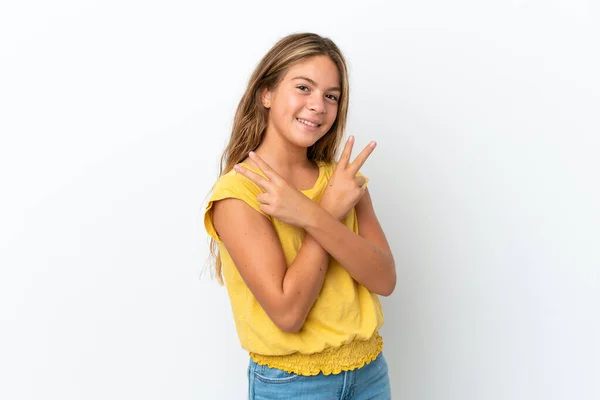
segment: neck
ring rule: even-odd
[[[273,134],[267,130],[261,143],[255,152],[276,171],[289,171],[299,167],[305,167],[311,163],[308,159],[307,152],[307,148],[297,146],[284,139],[281,135]]]

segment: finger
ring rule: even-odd
[[[266,191],[268,187],[267,186],[269,181],[259,174],[255,172],[248,169],[244,166],[238,164],[234,166],[235,171],[239,173],[247,178],[253,182]]]
[[[271,215],[272,210],[271,210],[269,206],[265,204],[260,204],[259,207],[260,211],[261,211],[266,214]]]
[[[353,146],[354,142],[354,136],[350,136],[347,141],[345,145],[344,149],[340,157],[336,170],[342,168],[340,169],[345,169],[348,165],[350,159]]]
[[[268,178],[272,181],[276,181],[281,178],[264,160],[254,152],[250,151],[249,155],[257,165],[258,167],[265,175]]]
[[[355,179],[357,186],[362,187],[366,182],[366,178],[363,176],[357,176]]]
[[[358,172],[372,152],[376,146],[376,142],[373,141],[367,145],[355,159],[349,166],[349,170],[354,174]]]
[[[259,203],[268,205],[269,203],[268,198],[268,194],[266,193],[261,193],[256,196],[256,197],[259,202]]]

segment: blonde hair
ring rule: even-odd
[[[219,177],[227,173],[237,164],[245,159],[250,151],[255,150],[260,144],[267,127],[268,117],[268,110],[261,104],[260,97],[263,89],[273,90],[284,76],[288,68],[295,63],[316,56],[328,56],[334,63],[339,71],[341,92],[338,102],[338,107],[336,120],[328,132],[308,149],[307,155],[310,160],[331,162],[335,160],[344,132],[346,123],[349,99],[348,76],[346,62],[340,50],[333,41],[313,33],[298,33],[289,35],[278,41],[267,53],[259,63],[252,74],[245,92],[239,104],[234,118],[231,136],[227,145],[221,157],[219,167]],[[213,274],[221,285],[224,284],[217,242],[210,238],[210,255],[214,265]]]

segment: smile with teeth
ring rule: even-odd
[[[297,118],[297,121],[304,124],[312,127],[316,127],[320,126],[320,124],[316,124],[305,120],[300,118]]]

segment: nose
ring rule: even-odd
[[[319,114],[325,113],[326,111],[325,103],[323,97],[319,94],[315,94],[313,95],[309,97],[311,97],[309,101],[308,108],[312,111]]]

